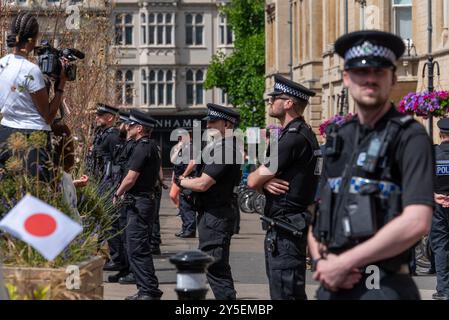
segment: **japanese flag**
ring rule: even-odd
[[[48,260],[53,260],[82,230],[81,226],[53,207],[42,201],[30,195],[26,195],[19,202],[0,222],[0,228],[35,248],[39,252]]]

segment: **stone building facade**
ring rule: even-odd
[[[220,11],[220,7],[226,5],[227,0],[116,0],[113,16],[116,36],[115,45],[110,49],[117,50],[115,55],[118,59],[116,77],[118,85],[117,100],[119,105],[128,108],[140,108],[146,110],[159,121],[153,136],[162,147],[164,166],[169,166],[169,152],[174,142],[170,140],[170,134],[176,127],[188,127],[192,125],[192,121],[201,119],[206,114],[206,104],[210,102],[228,106],[227,94],[220,89],[204,90],[207,69],[213,55],[219,51],[229,54],[233,49],[233,35],[226,18]]]
[[[323,120],[341,111],[354,111],[353,101],[342,103],[342,95],[345,96],[342,83],[343,60],[335,53],[333,45],[336,39],[347,32],[365,29],[377,29],[399,34],[407,45],[406,55],[398,62],[397,76],[399,81],[392,96],[393,101],[397,102],[410,91],[424,91],[427,87],[427,76],[422,77],[423,67],[427,60],[428,52],[428,2],[414,0],[266,0],[266,33],[267,37],[266,60],[267,92],[272,84],[272,74],[281,73],[316,91],[317,96],[313,98],[305,116],[316,130]],[[435,88],[449,89],[449,40],[449,0],[432,0],[432,22],[433,26],[432,47],[432,54],[440,64],[440,77],[435,77]],[[272,118],[266,121],[273,122]]]

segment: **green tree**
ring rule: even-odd
[[[241,120],[241,128],[245,128],[254,125],[262,127],[265,125],[265,105],[263,100],[263,96],[265,88],[265,36],[264,13],[264,0],[233,0],[226,6],[222,10],[227,17],[228,21],[235,35],[234,52],[226,57],[221,51],[214,55],[208,69],[205,87],[209,89],[216,87],[220,88],[227,93],[231,104],[240,108]],[[257,112],[252,112],[254,106]]]

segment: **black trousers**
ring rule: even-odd
[[[436,291],[441,294],[445,294],[449,295],[449,208],[444,208],[440,205],[437,204],[432,219],[432,225],[430,235],[431,246],[435,260],[435,268],[437,276],[437,284]]]
[[[161,239],[160,228],[160,212],[161,198],[162,194],[160,193],[156,193],[155,196],[155,203],[154,218],[152,230],[150,240],[150,245],[152,249],[156,249],[159,248],[161,243],[162,243]]]
[[[188,234],[195,233],[196,233],[196,212],[193,207],[186,199],[185,195],[182,193],[180,193],[179,198],[179,209],[182,221],[182,231]]]
[[[198,212],[198,223],[199,249],[214,258],[214,262],[208,267],[207,274],[207,278],[214,295],[217,300],[236,300],[236,293],[232,276],[231,269],[229,262],[230,248],[230,243],[235,223],[235,218],[231,207],[221,207],[213,209]]]
[[[50,131],[42,131],[12,128],[0,125],[0,167],[3,167],[8,159],[12,156],[11,150],[8,150],[7,141],[10,136],[15,133],[20,133],[29,138],[30,135],[35,132],[43,132],[47,138],[47,143],[45,148],[31,148],[29,151],[25,160],[27,171],[31,176],[35,177],[39,175],[40,180],[48,182],[52,181],[54,175],[52,171],[53,166],[51,154],[51,149]]]
[[[301,238],[290,235],[284,232],[277,232],[274,228],[267,231],[265,239],[265,253],[266,271],[269,283],[270,291],[270,296],[272,300],[307,300],[305,289],[306,253],[307,238],[305,233]]]
[[[320,300],[420,300],[420,295],[417,287],[410,275],[404,274],[398,274],[386,273],[381,268],[380,275],[379,289],[368,289],[367,282],[370,282],[369,275],[364,274],[361,280],[353,289],[347,290],[342,290],[335,292],[330,291],[321,286],[317,292],[317,299]]]
[[[150,237],[152,230],[152,226],[154,217],[155,203],[154,197],[146,196],[128,196],[126,200],[130,202],[126,206],[127,225],[126,234],[126,241],[128,257],[130,268],[135,277],[138,290],[138,293],[158,297],[162,296],[162,292],[158,288],[158,280],[155,274],[155,270],[150,245]]]

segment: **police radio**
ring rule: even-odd
[[[337,126],[334,124],[330,124],[326,129],[326,142],[324,148],[324,155],[330,157],[338,156],[340,152],[341,148],[341,138],[338,134]]]
[[[382,143],[381,139],[378,137],[376,137],[371,140],[367,153],[366,159],[363,166],[363,170],[370,173],[374,173],[377,167],[378,162],[380,157],[380,154]]]

